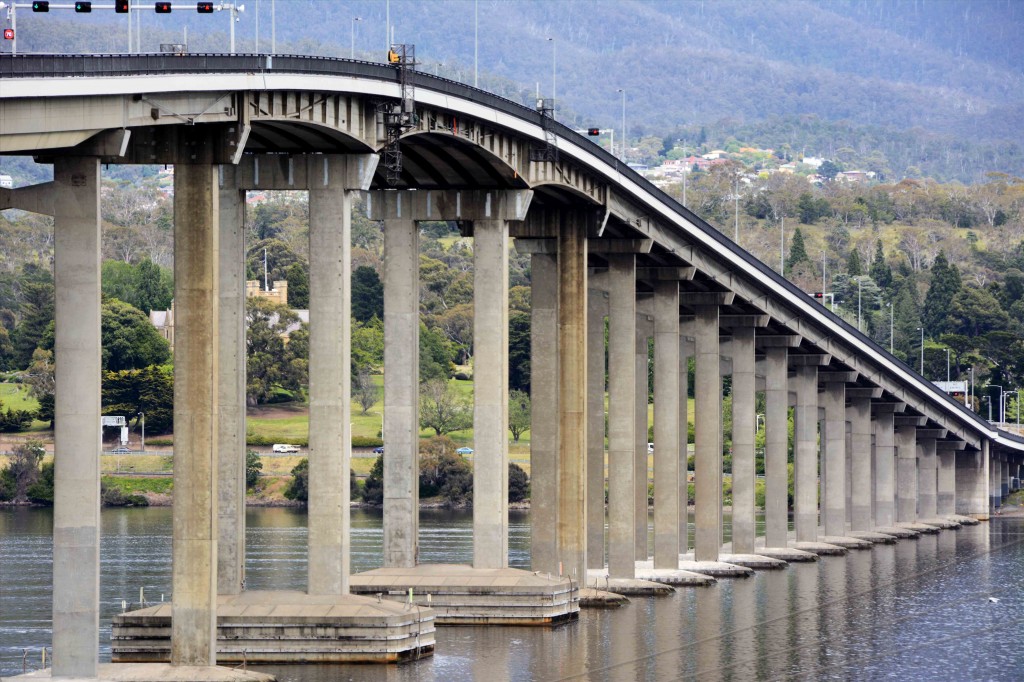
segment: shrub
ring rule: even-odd
[[[308,499],[308,458],[304,458],[290,471],[293,479],[283,494],[288,499],[306,503]]]
[[[101,482],[101,501],[103,506],[114,507],[141,507],[148,506],[148,501],[143,495],[126,494],[119,488],[113,485],[109,487]]]
[[[364,482],[362,493],[362,498],[365,503],[375,505],[380,505],[383,501],[383,453],[377,457],[371,470]]]
[[[510,503],[519,502],[529,497],[529,479],[525,471],[519,465],[509,462],[508,500]]]
[[[369,447],[378,447],[383,445],[383,441],[381,437],[353,436],[351,441],[352,447],[360,447],[364,448]]]
[[[247,450],[246,455],[246,488],[251,489],[257,484],[263,465],[258,453],[252,450]]]
[[[32,503],[42,505],[52,506],[54,499],[54,464],[50,462],[43,465],[36,481],[27,488],[26,493],[28,498]]]

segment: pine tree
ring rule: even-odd
[[[863,275],[863,269],[859,255],[856,249],[852,249],[847,260],[847,274],[851,277],[857,277]]]
[[[873,260],[869,270],[869,274],[876,284],[883,290],[887,290],[892,283],[892,271],[888,264],[886,263],[882,244],[880,239],[876,241],[876,248]]]
[[[950,330],[948,326],[948,316],[950,312],[952,300],[960,290],[962,285],[960,275],[955,265],[950,264],[942,251],[936,257],[931,269],[932,280],[926,295],[921,316],[926,335],[933,337]]]
[[[790,253],[786,265],[787,270],[791,269],[795,264],[801,261],[811,262],[806,251],[804,240],[801,230],[798,226],[794,233],[790,249]]]

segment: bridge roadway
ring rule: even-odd
[[[99,167],[107,162],[175,165],[175,531],[170,661],[175,667],[214,665],[217,599],[244,597],[244,190],[306,189],[310,203],[310,406],[309,597],[344,597],[384,578],[349,575],[347,491],[349,456],[349,215],[356,192],[366,193],[369,217],[383,221],[385,244],[385,573],[417,579],[418,293],[417,220],[453,220],[474,240],[476,345],[474,563],[464,579],[507,570],[507,291],[510,238],[532,263],[533,471],[533,569],[570,588],[601,575],[603,585],[645,576],[682,583],[682,566],[713,572],[766,555],[801,558],[795,547],[822,553],[986,517],[1009,491],[1024,456],[1024,442],[979,418],[605,151],[539,112],[469,86],[416,73],[404,106],[397,69],[384,65],[333,59],[266,55],[0,56],[0,154],[33,155],[54,165],[53,182],[0,192],[0,205],[55,216],[57,483],[54,530],[54,676],[96,677],[98,636],[100,299]],[[731,375],[733,403],[733,541],[722,548],[722,375]],[[696,541],[692,549],[686,543],[687,360],[695,360]],[[765,392],[766,532],[757,538],[754,521],[755,394]],[[654,543],[647,546],[647,344],[654,338]],[[391,178],[378,159],[386,143],[385,115],[404,117],[401,174]],[[795,453],[794,534],[787,527],[787,453]],[[786,432],[789,406],[796,420],[792,442]],[[605,534],[603,494],[607,482],[609,524]],[[550,620],[573,617],[572,605]],[[602,403],[607,371],[607,425]]]

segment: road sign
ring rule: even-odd
[[[101,426],[105,427],[110,426],[118,426],[122,427],[126,425],[126,420],[125,416],[101,416]]]
[[[3,36],[4,40],[13,40],[15,34],[14,29],[6,28],[8,29],[4,29]]]

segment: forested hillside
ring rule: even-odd
[[[1024,151],[1018,139],[1024,120],[1024,4],[1011,0],[922,2],[918,0],[871,0],[813,1],[568,0],[544,2],[445,0],[395,2],[389,4],[396,42],[415,43],[422,70],[473,83],[474,9],[479,8],[480,85],[526,103],[536,88],[550,96],[555,65],[560,116],[579,125],[621,126],[620,88],[626,89],[627,125],[633,138],[648,134],[681,138],[700,127],[735,135],[771,148],[785,143],[810,155],[828,156],[845,147],[860,155],[881,154],[897,179],[910,167],[941,180],[977,181],[990,171],[1024,174]],[[358,58],[382,60],[385,48],[385,4],[377,0],[282,0],[276,3],[275,32],[278,52],[347,56],[353,43]],[[85,15],[54,11],[44,15],[21,10],[18,21],[21,51],[112,52],[127,48],[126,21],[103,11]],[[162,16],[140,11],[142,50],[153,51],[162,43],[187,41],[193,51],[227,51],[227,12],[202,17],[185,10]],[[258,7],[260,51],[270,51],[271,1],[249,3],[235,27],[238,51],[256,50]]]

